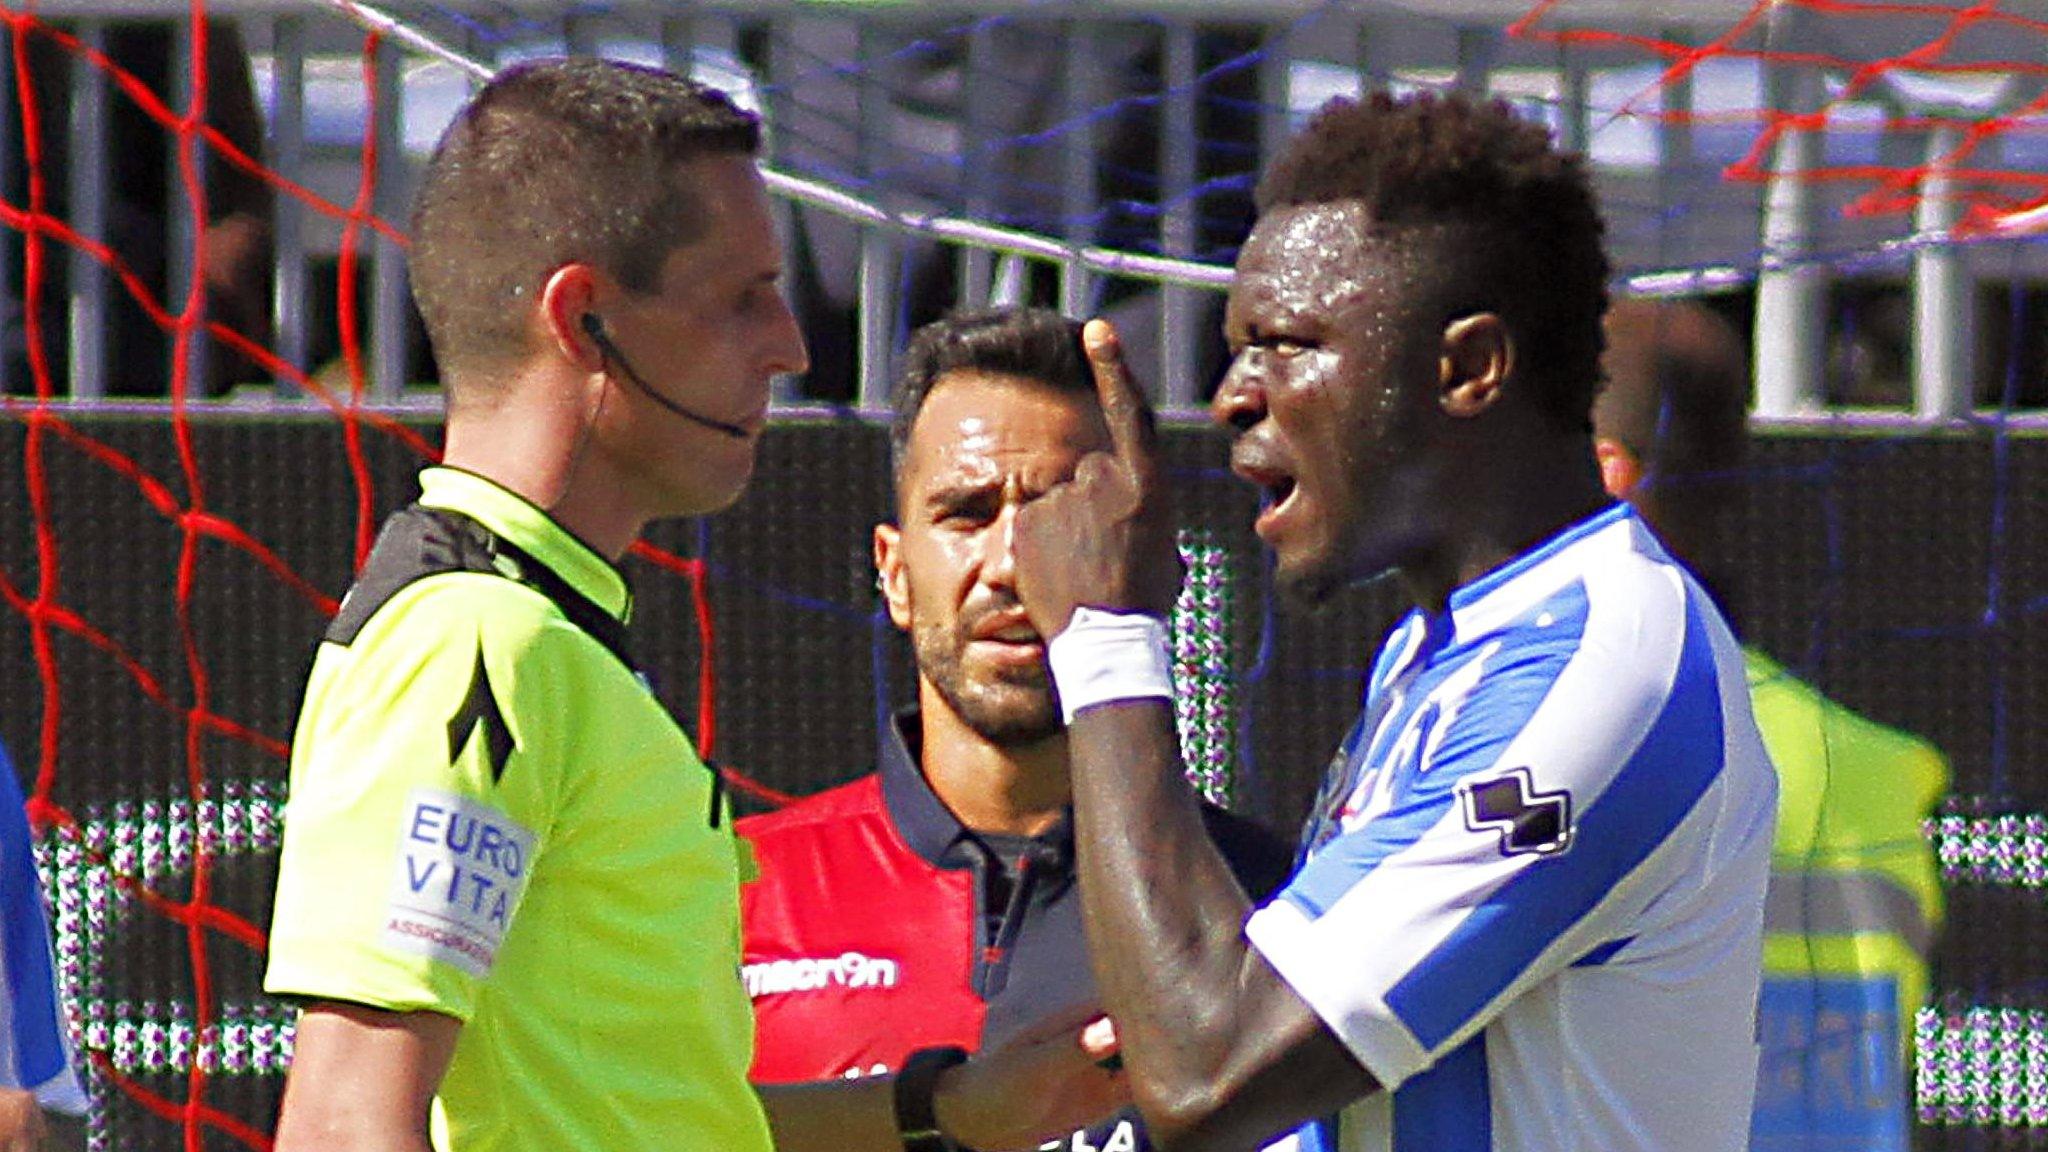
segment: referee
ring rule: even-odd
[[[788,1149],[897,1149],[943,1126],[973,1143],[1017,1147],[1116,1107],[1120,1087],[1067,1032],[960,1066],[938,1058],[895,1080],[782,1090],[763,1103],[747,1085],[753,1028],[738,972],[741,859],[714,775],[637,675],[624,639],[631,594],[615,564],[652,519],[717,512],[748,482],[774,376],[807,369],[803,339],[777,285],[781,256],[755,160],[759,124],[718,92],[656,70],[581,59],[521,64],[498,76],[457,117],[429,162],[413,224],[412,281],[448,390],[445,462],[422,475],[420,500],[391,519],[318,650],[296,732],[266,989],[303,1003],[277,1137],[278,1149],[766,1151],[772,1140]]]

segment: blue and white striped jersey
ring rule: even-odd
[[[31,833],[18,780],[4,747],[0,747],[0,991],[0,1086],[32,1090],[43,1107],[71,1114],[83,1114],[87,1103],[78,1076],[54,978],[47,914],[33,857]]]
[[[1574,526],[1452,595],[1443,614],[1412,613],[1389,637],[1370,676],[1364,713],[1339,755],[1304,840],[1305,861],[1285,889],[1247,922],[1249,939],[1383,1086],[1316,1133],[1327,1146],[1350,1152],[1622,1150],[1716,1152],[1744,1147],[1754,1088],[1761,926],[1775,806],[1775,778],[1751,716],[1741,654],[1718,610],[1624,504]]]

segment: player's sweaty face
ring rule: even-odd
[[[1376,236],[1370,215],[1355,202],[1278,209],[1260,220],[1241,251],[1227,305],[1225,333],[1234,358],[1212,404],[1212,416],[1235,431],[1232,471],[1265,492],[1255,531],[1276,553],[1278,579],[1287,591],[1314,604],[1345,585],[1397,566],[1428,539],[1427,525],[1440,513],[1431,507],[1433,459],[1421,442],[1437,372],[1438,325],[1418,321],[1404,286],[1412,280],[1401,247]]]
[[[1061,723],[1044,662],[1044,646],[1017,599],[1010,531],[1017,509],[1071,475],[1084,454],[1108,447],[1107,431],[1089,395],[1064,393],[1027,379],[962,372],[945,375],[931,389],[911,431],[899,484],[899,524],[876,529],[877,557],[894,622],[912,635],[925,707],[949,707],[968,727],[998,744],[1029,742],[1058,732]]]

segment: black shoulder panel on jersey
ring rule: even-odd
[[[342,603],[324,638],[343,647],[351,644],[371,617],[400,591],[421,578],[451,572],[471,572],[501,576],[531,588],[553,602],[572,623],[601,643],[629,668],[638,672],[623,624],[536,559],[471,518],[458,512],[413,504],[387,520],[356,583]]]
[[[409,584],[431,575],[459,571],[492,572],[488,555],[448,520],[416,504],[399,511],[386,521],[357,580],[344,598],[324,637],[329,642],[349,647],[373,615]]]

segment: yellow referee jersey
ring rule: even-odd
[[[392,519],[316,657],[296,732],[266,986],[274,994],[448,1014],[466,1022],[433,1109],[433,1142],[443,1152],[644,1149],[767,1152],[766,1120],[747,1081],[753,1027],[739,972],[738,854],[728,821],[714,819],[712,780],[687,738],[611,644],[631,604],[620,573],[532,505],[476,475],[439,467],[422,474],[422,501]]]

